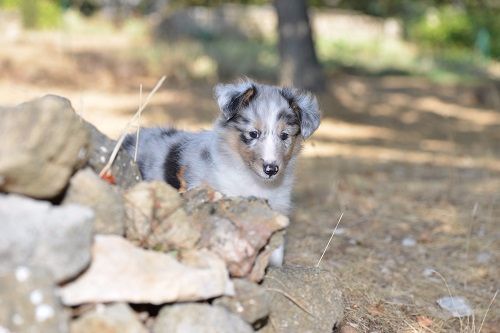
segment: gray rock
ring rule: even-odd
[[[88,164],[98,175],[107,163],[112,152],[116,144],[116,141],[112,140],[98,130],[91,124],[82,120],[90,134],[90,140]],[[140,172],[132,157],[124,150],[120,149],[114,162],[111,169],[111,173],[116,184],[121,187],[126,188],[133,186],[142,180]]]
[[[235,287],[235,296],[232,297],[226,296],[214,300],[213,304],[219,306],[223,307],[238,315],[248,323],[253,324],[260,320],[265,318],[269,315],[270,309],[270,304],[269,294],[264,288],[257,284],[244,279],[232,279]]]
[[[92,240],[92,228],[94,213],[88,208],[77,205],[53,206],[47,202],[39,201],[15,195],[0,195],[0,270],[9,270],[18,265],[31,265],[47,268],[59,283],[75,276],[83,270],[90,262],[90,248]]]
[[[0,191],[18,193],[37,198],[52,198],[59,194],[65,187],[73,171],[85,162],[89,135],[79,118],[74,112],[69,101],[61,97],[49,95],[19,105],[15,107],[0,111],[0,165]]]
[[[445,310],[449,312],[452,316],[456,318],[465,317],[473,315],[473,311],[468,301],[464,297],[460,297],[456,296],[457,297],[443,297],[437,300],[438,305]]]
[[[64,333],[68,332],[68,318],[54,292],[53,278],[47,270],[25,266],[18,266],[9,272],[0,272],[0,326],[12,332],[24,332],[28,333],[49,332],[57,332]]]
[[[64,286],[61,290],[63,303],[70,306],[86,303],[113,302],[147,303],[158,304],[179,301],[191,301],[204,300],[224,295],[234,295],[234,287],[229,278],[224,262],[215,255],[207,251],[199,251],[182,254],[182,262],[178,261],[173,255],[141,249],[121,237],[112,235],[96,235],[92,251],[93,260],[90,267],[76,280]]]
[[[344,307],[341,292],[335,288],[336,282],[334,275],[328,271],[316,268],[304,267],[291,267],[270,267],[264,279],[263,285],[271,295],[271,312],[269,318],[271,331],[287,333],[300,333],[331,332],[334,326],[338,325],[343,317]]]
[[[147,330],[139,320],[134,312],[127,304],[121,303],[109,305],[106,306],[101,304],[97,306],[95,310],[87,313],[72,322],[70,328],[71,333],[143,333],[147,333]]]
[[[105,234],[112,234],[123,235],[125,231],[125,210],[122,196],[117,187],[114,187],[102,179],[94,172],[90,168],[86,168],[77,172],[71,179],[69,188],[64,199],[64,203],[71,203],[80,204],[91,208],[95,212],[94,233]]]
[[[195,224],[192,218],[187,216],[185,212],[181,207],[183,201],[178,192],[172,187],[164,182],[157,181],[153,182],[143,182],[126,191],[124,195],[126,206],[126,237],[134,243],[142,247],[166,252],[167,251],[183,249],[193,249],[200,237],[200,233],[199,228]]]
[[[166,306],[161,309],[156,322],[153,328],[153,333],[246,333],[250,333],[254,330],[239,317],[233,314],[224,308],[216,306],[211,306],[207,304],[177,304],[170,306]]]

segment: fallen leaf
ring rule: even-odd
[[[376,316],[380,316],[384,314],[385,310],[382,304],[380,303],[377,304],[372,306],[371,305],[368,309],[368,311],[371,315]]]
[[[426,328],[430,327],[433,323],[433,320],[428,317],[424,316],[417,316],[416,319],[418,323],[421,327]]]
[[[113,185],[117,184],[116,183],[116,180],[114,176],[112,175],[110,171],[106,171],[101,177],[101,179],[102,179]]]

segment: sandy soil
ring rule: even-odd
[[[336,270],[347,303],[347,316],[343,324],[361,332],[498,332],[500,325],[500,299],[494,302],[483,324],[488,305],[499,288],[500,274],[500,115],[497,92],[492,84],[485,83],[479,87],[439,86],[418,78],[404,77],[365,77],[336,74],[331,76],[329,91],[320,97],[324,114],[322,126],[306,146],[299,167],[294,198],[295,209],[288,235],[286,261],[290,264],[315,266],[340,215],[344,213],[338,229],[321,263],[321,267]],[[17,32],[0,37],[0,105],[12,105],[50,92],[68,97],[80,114],[110,136],[116,137],[137,108],[139,101],[139,85],[144,84],[145,96],[162,74],[148,70],[147,64],[125,54],[133,48],[143,47],[125,36],[94,36],[90,39],[65,33],[29,33]],[[143,118],[143,125],[170,123],[185,128],[207,128],[218,111],[211,97],[211,83],[182,82],[169,75],[166,85],[154,97]],[[436,299],[449,294],[467,297],[474,309],[474,318],[454,320],[436,306]]]

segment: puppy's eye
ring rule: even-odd
[[[257,131],[251,131],[250,130],[249,135],[252,139],[257,139],[259,136],[259,132]]]
[[[288,139],[289,135],[288,133],[284,132],[283,131],[280,135],[280,139],[284,141]]]

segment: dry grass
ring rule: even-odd
[[[140,126],[140,118],[142,113],[155,93],[162,85],[166,78],[164,75],[158,82],[150,93],[147,97],[144,103],[140,102],[140,105],[137,111],[127,124],[123,130],[119,138],[107,163],[103,168],[100,173],[100,177],[103,177],[108,174],[117,155],[126,136],[134,124],[139,128]],[[142,85],[141,87],[141,97],[142,95]],[[137,145],[136,147],[136,155],[137,153]],[[139,134],[137,133],[137,139]]]

